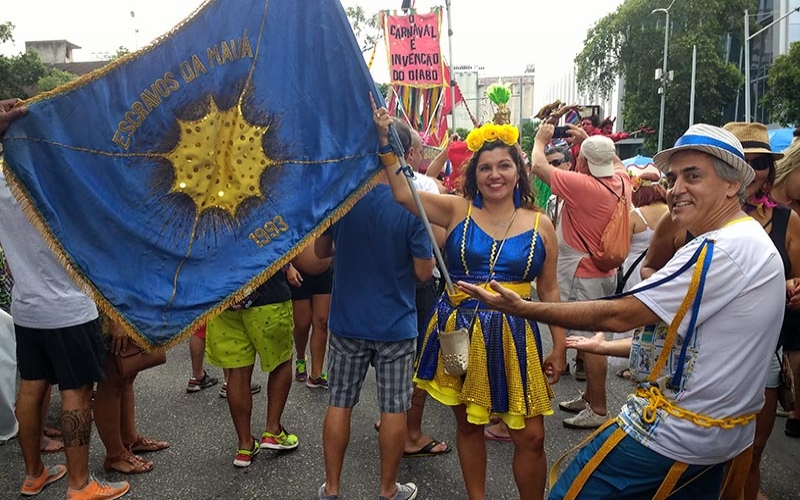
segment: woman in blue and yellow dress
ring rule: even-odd
[[[553,350],[547,357],[543,356],[540,334],[535,322],[511,316],[480,306],[472,330],[468,370],[464,377],[448,376],[441,365],[438,333],[469,326],[477,303],[462,293],[445,291],[433,309],[414,381],[436,399],[453,408],[457,425],[457,446],[463,476],[469,499],[484,499],[486,484],[486,448],[483,430],[491,416],[499,416],[508,426],[511,439],[515,446],[513,471],[521,499],[543,498],[546,475],[543,416],[553,413],[551,384],[556,382],[566,363],[564,330],[552,326]],[[533,280],[540,301],[559,301],[556,274],[557,244],[555,231],[551,222],[536,206],[518,142],[519,133],[515,126],[490,123],[471,131],[466,142],[473,155],[462,169],[464,197],[418,193],[430,222],[448,229],[445,250],[449,271],[453,278],[479,284],[487,283],[493,261],[492,277],[530,299]],[[374,117],[381,145],[380,156],[395,199],[414,214],[418,212],[406,180],[400,175],[398,159],[388,148],[388,129],[392,118],[385,108],[375,108]]]

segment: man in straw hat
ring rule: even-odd
[[[667,197],[674,223],[697,236],[680,249],[665,266],[635,288],[630,295],[618,299],[554,304],[529,302],[492,282],[493,292],[459,282],[461,289],[503,312],[573,329],[595,329],[619,332],[644,325],[632,338],[609,343],[597,337],[586,341],[598,354],[623,355],[630,351],[631,370],[638,387],[616,419],[593,435],[551,489],[549,498],[620,499],[665,498],[675,491],[671,498],[718,498],[727,462],[735,458],[725,490],[740,492],[749,462],[749,449],[753,440],[756,413],[763,407],[767,361],[773,356],[783,316],[785,287],[781,258],[765,231],[740,208],[746,186],[755,178],[739,141],[729,131],[700,123],[691,127],[671,148],[656,154],[655,163],[666,175],[669,185]]]

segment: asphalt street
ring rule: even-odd
[[[260,453],[248,469],[238,469],[232,465],[236,446],[236,440],[225,399],[218,397],[218,386],[193,394],[184,392],[190,371],[188,346],[184,343],[169,351],[167,364],[141,373],[136,381],[137,415],[140,432],[146,436],[170,441],[171,448],[148,456],[155,462],[155,469],[145,475],[127,476],[102,472],[103,447],[95,431],[91,442],[90,470],[99,477],[114,480],[127,479],[131,481],[130,499],[314,499],[324,476],[322,441],[322,423],[327,402],[327,391],[293,383],[283,421],[287,428],[299,436],[300,445],[294,452]],[[378,415],[374,378],[370,371],[359,405],[354,409],[351,438],[343,471],[343,499],[375,499],[378,495],[379,458],[376,433],[371,426]],[[762,491],[772,500],[800,499],[800,440],[787,438],[783,433],[784,419],[778,418],[763,462]],[[466,499],[457,454],[453,452],[442,457],[403,459],[399,476],[400,481],[414,481],[419,487],[419,499]],[[510,443],[488,442],[487,499],[517,499],[511,468],[513,447]],[[15,439],[0,447],[0,498],[17,498],[24,473],[21,455]],[[545,445],[549,464],[587,435],[588,431],[564,429],[560,421],[567,415],[556,408],[555,415],[545,418],[546,432]],[[430,399],[425,410],[424,431],[454,446],[454,424],[451,410]],[[633,386],[608,372],[609,409],[618,409]],[[264,427],[266,396],[263,391],[254,397],[253,434],[259,436]],[[582,385],[569,375],[555,386],[557,400],[572,399]],[[59,481],[45,489],[39,499],[64,499],[67,481]],[[60,399],[54,394],[49,419],[55,423]],[[45,464],[63,463],[63,455],[45,455]],[[266,387],[266,375],[260,373],[254,377]],[[209,372],[221,378],[221,370],[210,367]]]

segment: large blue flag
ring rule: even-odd
[[[4,137],[6,176],[24,208],[77,281],[85,285],[102,310],[121,322],[140,342],[153,346],[169,346],[248,293],[288,262],[300,249],[346,211],[368,187],[379,169],[377,136],[371,119],[370,92],[378,96],[340,2],[331,0],[210,0],[171,32],[144,49],[29,102],[29,113],[10,127]]]

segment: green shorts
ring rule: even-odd
[[[222,368],[241,368],[255,364],[256,353],[260,357],[262,370],[269,373],[283,363],[292,359],[293,351],[293,313],[291,300],[285,302],[236,310],[227,310],[207,323],[206,342],[206,353],[208,362]]]

